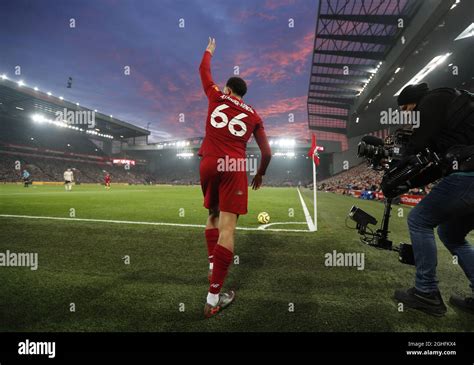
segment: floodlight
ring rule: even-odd
[[[437,56],[432,59],[427,65],[420,70],[417,74],[398,90],[399,91],[393,95],[397,97],[406,86],[419,83],[430,73],[439,65],[443,63],[452,53],[445,53],[447,54]]]

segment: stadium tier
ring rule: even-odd
[[[48,128],[44,125],[25,118],[10,118],[3,116],[0,121],[0,139],[1,171],[0,182],[16,182],[20,180],[23,169],[27,169],[31,175],[32,182],[50,182],[63,180],[63,172],[68,168],[75,170],[76,183],[102,183],[105,172],[112,173],[115,182],[136,184],[148,183],[145,166],[137,164],[131,170],[126,170],[113,164],[113,158],[103,150],[100,143],[95,143],[87,135],[74,130],[53,126]]]
[[[31,173],[33,181],[61,181],[64,170],[70,167],[76,171],[76,183],[101,183],[105,172],[110,172],[114,182],[137,184],[150,183],[173,184],[199,184],[199,159],[198,152],[199,144],[193,144],[189,141],[173,141],[152,145],[129,145],[113,154],[107,152],[106,143],[103,139],[94,139],[88,134],[69,128],[50,125],[36,121],[31,118],[19,116],[11,117],[4,115],[0,121],[0,146],[2,173],[0,181],[7,182],[20,181],[21,171],[12,169],[17,161]],[[310,143],[306,140],[271,139],[274,151],[274,160],[267,173],[266,184],[270,186],[289,186],[308,185],[312,183],[311,164],[307,155]],[[252,142],[247,153],[248,164],[256,168],[259,161],[258,147]],[[114,160],[124,160],[128,159],[136,162],[127,169],[114,164]],[[328,175],[327,169],[321,168],[318,174],[323,178]],[[249,171],[250,179],[253,171]]]

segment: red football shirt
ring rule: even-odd
[[[264,175],[271,157],[271,152],[264,129],[263,122],[255,110],[241,99],[222,93],[212,79],[210,65],[211,59],[211,55],[207,50],[204,55],[199,69],[202,83],[209,102],[205,137],[198,154],[203,157],[208,156],[242,158],[246,158],[246,147],[248,141],[253,134],[260,149],[262,154],[262,161],[259,169],[259,173]]]

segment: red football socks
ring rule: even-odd
[[[219,234],[219,232],[217,228],[212,228],[214,229],[206,229],[205,231],[206,243],[207,241],[208,257],[209,263],[212,264],[213,262],[213,253],[218,240]]]
[[[209,293],[214,294],[219,294],[222,287],[230,265],[232,261],[233,257],[233,252],[222,246],[222,245],[217,244],[214,250],[213,257],[213,266],[212,277],[210,286]]]

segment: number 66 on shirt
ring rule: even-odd
[[[211,114],[210,122],[213,127],[218,128],[223,128],[228,126],[229,132],[236,136],[241,137],[247,132],[247,128],[246,124],[241,120],[249,115],[242,113],[235,116],[229,123],[228,116],[222,111],[230,107],[227,104],[223,104],[216,107]],[[240,128],[240,130],[236,130],[235,127],[237,124]],[[218,117],[222,120],[219,123],[216,119]]]

